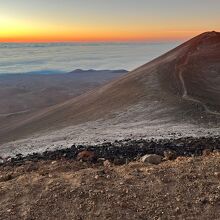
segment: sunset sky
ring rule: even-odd
[[[205,31],[215,30],[220,31],[220,0],[6,0],[0,0],[0,42],[49,42],[82,41],[141,41],[185,39]]]

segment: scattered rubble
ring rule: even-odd
[[[175,160],[167,160],[157,165],[153,165],[140,162],[140,158],[122,165],[123,166],[116,166],[109,160],[101,160],[94,163],[88,162],[83,162],[62,157],[59,159],[31,161],[27,161],[14,165],[11,163],[0,167],[0,219],[7,220],[37,219],[48,220],[62,219],[71,220],[77,220],[81,219],[90,220],[110,220],[121,219],[126,220],[157,219],[190,219],[201,220],[205,219],[220,220],[220,157],[217,151],[216,153],[211,153],[207,156],[191,157],[179,157]]]
[[[74,145],[69,148],[53,151],[48,151],[41,153],[35,153],[30,155],[24,156],[20,154],[13,158],[0,158],[0,165],[9,164],[15,165],[19,165],[27,161],[52,160],[62,159],[73,160],[77,159],[86,162],[98,163],[102,163],[107,160],[116,165],[120,165],[129,163],[131,161],[136,161],[145,155],[150,154],[155,154],[164,157],[164,160],[173,160],[181,156],[196,156],[207,155],[214,151],[215,152],[220,152],[220,136],[214,137],[200,137],[196,138],[192,137],[175,139],[147,140],[142,139],[138,140],[134,140],[128,139],[126,140],[116,141],[112,143],[108,142],[93,146]]]

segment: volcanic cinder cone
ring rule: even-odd
[[[86,139],[92,132],[94,137],[99,135],[104,137],[104,131],[109,134],[111,133],[112,138],[122,137],[135,134],[141,131],[142,135],[151,133],[155,134],[157,130],[163,128],[166,132],[171,128],[191,126],[204,127],[209,126],[209,128],[218,125],[220,116],[220,33],[216,32],[206,32],[192,39],[158,58],[138,68],[117,80],[97,89],[61,104],[43,110],[31,116],[18,121],[5,127],[0,129],[1,142],[6,142],[26,137],[38,133],[41,135],[52,132],[56,135],[74,141],[78,137]]]

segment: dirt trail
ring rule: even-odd
[[[182,86],[183,92],[182,98],[185,100],[189,101],[194,102],[201,105],[208,114],[211,114],[220,116],[220,112],[213,111],[209,109],[209,108],[206,104],[199,100],[189,95],[188,94],[187,88],[185,83],[183,75],[184,69],[184,68],[188,63],[190,55],[193,52],[189,51],[183,59],[183,63],[176,65],[175,69],[178,71],[178,75]]]

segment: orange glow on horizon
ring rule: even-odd
[[[122,27],[119,25],[109,26],[102,24],[98,26],[80,23],[76,23],[72,25],[66,24],[43,23],[39,21],[24,21],[24,20],[6,16],[7,15],[0,14],[0,42],[18,42],[22,43],[29,42],[127,42],[131,41],[135,42],[148,41],[160,41],[183,40],[190,38],[203,32],[208,31],[206,30],[196,29],[192,28],[188,30],[183,30],[178,27],[171,30],[168,28],[162,27],[158,22],[153,25],[146,25],[146,30],[143,24],[135,25],[130,26],[129,23]]]
[[[181,2],[172,0],[166,1],[162,0],[154,1],[149,0],[136,2],[131,0],[121,1],[114,0],[110,1],[97,0],[89,1],[80,1],[40,0],[36,1],[32,0],[20,0],[18,5],[13,1],[4,1],[0,10],[0,42],[115,42],[138,41],[160,41],[185,40],[204,32],[212,30],[219,31],[220,26],[219,17],[219,1],[213,1],[211,5],[209,0],[202,0],[199,5],[196,1],[186,0]]]
[[[51,35],[42,35],[38,34],[28,35],[12,35],[1,36],[1,32],[0,35],[0,42],[6,42],[11,43],[9,42],[20,43],[30,43],[37,42],[41,43],[46,42],[44,43],[51,42],[128,42],[157,41],[183,40],[194,36],[203,32],[203,31],[192,31],[188,32],[178,32],[158,33],[141,34],[137,35],[130,33],[131,34],[125,33],[117,34],[103,34],[105,33],[93,34],[89,33],[80,35],[67,34],[67,33],[63,34]]]
[[[174,26],[172,29],[167,27],[162,27],[160,23],[155,22],[155,23],[146,25],[141,23],[137,24],[126,24],[123,26],[116,23],[115,25],[109,24],[99,24],[99,25],[80,22],[76,22],[72,24],[59,22],[55,23],[32,20],[25,20],[21,18],[13,17],[6,14],[0,14],[0,42],[62,42],[127,42],[131,41],[135,42],[148,41],[160,41],[183,40],[187,39],[206,31],[208,31],[202,28],[197,29],[195,28],[184,29],[176,24]]]

